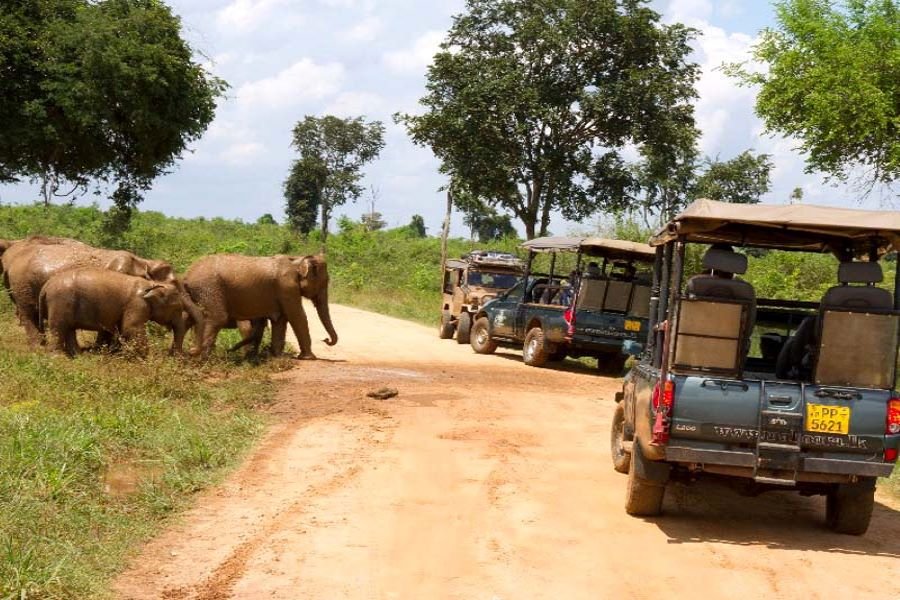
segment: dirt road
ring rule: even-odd
[[[623,510],[625,477],[611,470],[607,438],[617,380],[597,376],[575,364],[562,370],[526,368],[517,353],[475,356],[469,347],[439,340],[432,329],[336,305],[332,312],[342,341],[334,349],[315,344],[320,361],[300,363],[284,376],[284,387],[274,411],[279,421],[249,459],[224,485],[201,496],[182,523],[151,542],[115,586],[120,598],[214,599],[237,598],[459,598],[486,599],[551,598],[831,598],[894,597],[900,580],[900,505],[880,496],[869,534],[861,538],[833,535],[823,527],[824,502],[780,492],[749,499],[710,484],[698,487],[669,486],[664,516],[650,521],[628,517]],[[399,389],[399,397],[384,401],[365,398],[366,392],[387,385]]]

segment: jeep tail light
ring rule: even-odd
[[[652,445],[663,445],[668,443],[670,435],[671,418],[674,402],[675,382],[667,379],[663,382],[658,382],[654,388],[652,398],[652,404],[655,411],[655,419],[652,431]]]
[[[898,450],[895,448],[887,448],[884,452],[884,461],[889,463],[896,462],[898,457]]]
[[[575,313],[574,306],[571,306],[565,310],[563,314],[564,319],[567,325],[567,336],[570,337],[574,336],[575,332]]]
[[[887,404],[886,427],[885,432],[889,435],[895,435],[900,434],[900,398],[891,398]]]

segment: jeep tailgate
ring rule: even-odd
[[[755,477],[782,483],[795,479],[800,471],[852,475],[889,475],[891,466],[883,462],[885,443],[885,418],[890,392],[881,390],[830,387],[781,381],[737,380],[712,376],[676,376],[674,403],[667,457],[676,461],[693,457],[692,462],[752,467]]]

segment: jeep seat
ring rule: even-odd
[[[860,309],[889,310],[893,308],[893,298],[891,292],[874,285],[884,280],[881,266],[876,262],[842,262],[838,270],[838,278],[840,285],[832,287],[826,291],[820,305],[820,314],[828,309],[840,309],[851,310]]]
[[[755,325],[756,317],[756,297],[755,290],[751,284],[743,280],[720,277],[719,273],[730,275],[740,275],[746,273],[747,267],[747,257],[734,251],[715,248],[709,248],[703,258],[703,268],[712,272],[708,274],[701,274],[691,277],[687,283],[686,290],[687,295],[710,300],[718,299],[739,301],[748,305],[744,326],[742,345],[745,357],[749,350],[751,333]]]

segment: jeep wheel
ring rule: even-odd
[[[471,315],[466,312],[462,312],[458,319],[456,330],[456,339],[458,344],[468,344],[470,341],[470,334],[472,323]]]
[[[875,479],[867,479],[857,483],[843,484],[838,485],[827,495],[826,506],[826,521],[829,528],[838,533],[854,535],[863,535],[868,529],[874,506]]]
[[[642,477],[637,473],[645,473],[646,469],[640,463],[646,461],[641,454],[637,439],[635,440],[631,454],[626,493],[625,511],[629,514],[635,516],[656,516],[661,513],[666,484],[664,481],[655,481]]]
[[[551,353],[552,349],[548,348],[542,328],[539,326],[529,330],[524,340],[523,353],[523,359],[525,364],[530,366],[539,367],[544,366],[547,362]]]
[[[602,353],[598,358],[598,363],[597,367],[599,372],[603,375],[612,376],[620,376],[624,368],[627,358],[627,356],[617,352]]]
[[[450,312],[443,311],[441,315],[441,319],[439,327],[439,339],[452,339],[455,329],[454,325],[452,322]]]
[[[628,474],[631,458],[631,454],[625,450],[625,417],[623,404],[619,403],[616,407],[613,418],[611,429],[611,455],[615,472]]]
[[[491,354],[495,352],[497,348],[497,343],[491,340],[489,330],[489,321],[487,317],[483,316],[476,320],[472,328],[470,338],[470,344],[474,351],[479,354]]]

